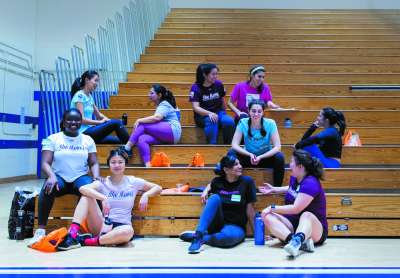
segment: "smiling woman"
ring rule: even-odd
[[[96,147],[92,138],[79,132],[82,122],[82,116],[79,110],[73,108],[64,112],[61,122],[61,132],[53,134],[42,141],[42,170],[47,176],[39,196],[38,215],[38,221],[39,227],[30,243],[33,244],[45,235],[45,229],[50,211],[53,205],[55,198],[68,194],[80,195],[79,188],[84,185],[91,183],[93,180],[88,174],[89,167],[95,179],[99,177],[99,165],[97,161],[96,151]]]

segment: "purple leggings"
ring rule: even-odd
[[[157,144],[174,144],[174,139],[172,129],[169,123],[164,121],[146,124],[139,124],[128,140],[137,146],[143,163],[146,163],[150,161],[150,145]]]

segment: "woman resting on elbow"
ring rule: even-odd
[[[265,118],[262,116],[264,115],[265,103],[260,100],[252,100],[248,107],[250,118],[245,118],[240,120],[235,132],[232,142],[232,150],[228,153],[233,154],[234,151],[242,166],[244,167],[267,168],[273,168],[273,173],[274,185],[281,186],[283,181],[284,173],[284,155],[280,152],[281,148],[280,139],[276,124],[274,120]],[[244,147],[239,146],[244,136]],[[271,148],[271,141],[273,146]]]
[[[96,181],[90,184],[80,187],[79,190],[82,196],[75,210],[73,220],[66,238],[58,247],[59,250],[67,250],[84,246],[95,246],[112,245],[128,243],[133,238],[134,232],[132,225],[132,210],[137,193],[141,191],[144,192],[141,197],[139,203],[139,209],[144,212],[147,208],[148,198],[160,194],[162,189],[160,186],[137,177],[124,175],[125,167],[127,159],[120,150],[112,150],[107,160],[107,163],[111,172],[111,176],[106,177],[105,182]],[[86,219],[88,230],[94,235],[88,234],[80,235],[78,232],[82,223]],[[96,201],[97,200],[101,201],[102,205],[102,212]],[[105,220],[111,221],[106,225]]]
[[[314,244],[319,245],[323,244],[327,237],[328,231],[328,226],[326,216],[326,200],[325,193],[321,185],[320,180],[323,175],[323,167],[321,163],[318,159],[313,157],[307,152],[303,150],[295,150],[290,163],[291,175],[289,186],[283,187],[273,187],[267,184],[259,190],[264,194],[275,193],[285,193],[285,205],[281,206],[272,205],[263,210],[262,215],[263,219],[271,234],[285,243],[284,249],[292,256],[297,256],[300,250],[314,252]]]

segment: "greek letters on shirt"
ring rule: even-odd
[[[108,198],[119,199],[127,198],[131,198],[135,196],[133,191],[127,191],[129,192],[121,191],[110,191],[107,196]]]
[[[202,97],[202,101],[204,102],[212,100],[219,99],[220,97],[219,93],[217,92],[213,93],[212,93],[208,95],[203,95]]]

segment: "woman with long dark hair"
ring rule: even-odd
[[[330,107],[326,107],[321,110],[316,120],[305,133],[300,141],[295,146],[296,149],[303,149],[309,152],[313,156],[318,158],[326,168],[340,168],[341,164],[340,162],[342,151],[342,137],[345,131],[346,125],[345,117],[342,112],[336,111]],[[316,135],[312,134],[320,127],[324,129]]]
[[[81,77],[76,79],[71,88],[71,96],[72,98],[70,107],[78,109],[83,116],[80,131],[89,136],[92,137],[96,144],[117,144],[126,143],[129,137],[129,135],[121,120],[114,119],[110,119],[101,113],[97,107],[91,94],[97,88],[99,80],[99,74],[93,70],[88,70],[83,73]],[[112,132],[116,133],[117,137],[110,135]]]
[[[238,124],[232,141],[232,149],[229,153],[235,153],[243,167],[264,168],[273,168],[274,185],[281,186],[284,178],[284,155],[280,152],[281,148],[280,138],[275,121],[264,117],[265,103],[261,100],[252,100],[249,104],[248,109],[250,117],[241,119]],[[244,145],[242,148],[241,143],[243,137],[244,139]]]
[[[303,150],[295,150],[290,163],[291,175],[288,187],[274,187],[266,183],[264,187],[259,188],[261,193],[268,194],[276,193],[280,194],[285,193],[285,205],[279,205],[272,204],[262,211],[262,216],[266,226],[270,233],[285,243],[284,249],[292,256],[299,256],[299,250],[314,252],[314,245],[322,245],[328,236],[328,228],[326,212],[326,200],[325,193],[320,182],[323,177],[323,166],[319,160]]]
[[[196,82],[192,85],[190,93],[189,100],[192,104],[194,113],[195,122],[197,126],[203,128],[208,144],[217,144],[218,134],[219,128],[221,127],[223,135],[223,140],[224,144],[230,144],[231,142],[234,131],[234,121],[226,112],[226,106],[224,97],[226,93],[223,83],[217,79],[219,69],[216,65],[207,63],[208,64],[201,64],[197,67],[196,74]]]
[[[254,211],[253,205],[256,201],[256,189],[254,181],[251,177],[242,175],[242,167],[236,157],[232,156],[224,156],[216,167],[215,172],[218,176],[209,184],[201,196],[208,196],[209,193],[213,194],[208,198],[201,214],[196,231],[188,231],[181,233],[180,239],[186,241],[191,242],[188,252],[192,254],[199,253],[202,249],[202,245],[205,244],[216,247],[229,248],[236,246],[245,239],[246,231],[246,226],[248,219],[253,225]]]
[[[265,70],[264,66],[260,65],[254,65],[249,71],[249,80],[242,82],[237,83],[234,87],[231,93],[230,98],[228,102],[228,106],[235,112],[237,121],[242,118],[249,117],[248,112],[248,106],[251,100],[258,99],[264,101],[267,107],[271,109],[278,109],[281,107],[274,103],[273,104],[271,91],[268,84],[264,83],[265,75]]]
[[[141,158],[146,167],[150,167],[150,146],[154,144],[175,144],[180,140],[181,134],[181,126],[176,111],[176,103],[172,92],[167,89],[164,86],[156,84],[151,87],[149,94],[149,98],[157,107],[154,115],[137,119],[134,125],[134,130],[125,146],[121,147],[121,150],[126,152],[130,158],[132,155],[132,146],[137,145]]]

